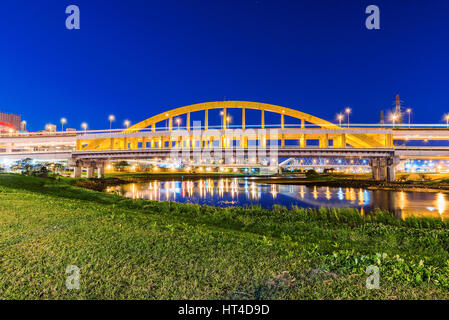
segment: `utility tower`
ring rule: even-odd
[[[401,103],[399,94],[397,94],[396,97],[396,102],[395,115],[397,116],[397,120],[396,123],[398,124],[402,124],[402,118]]]

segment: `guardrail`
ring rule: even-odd
[[[449,130],[449,126],[446,124],[369,124],[344,124],[342,123],[340,128],[336,129],[367,129],[365,128],[378,129],[410,130],[417,129],[442,130]],[[120,133],[128,129],[126,128],[119,128],[117,129],[82,130],[72,131],[62,131],[50,132],[46,131],[38,132],[16,132],[0,133],[0,137],[22,137],[45,136],[67,136],[106,133]],[[320,125],[312,124],[306,124],[302,127],[301,124],[284,124],[283,128],[286,129],[328,129],[330,128],[335,129],[336,124],[327,125],[327,124]],[[282,129],[282,124],[265,124],[262,128],[262,125],[251,125],[247,124],[244,126],[248,129],[264,129],[273,128]],[[191,126],[189,131],[196,130],[204,130],[205,126]],[[208,130],[222,130],[223,126],[212,126],[208,125]],[[183,130],[187,130],[187,126],[182,126],[178,127],[174,126],[171,131]],[[165,126],[157,127],[155,131],[169,131],[169,127]],[[227,129],[240,129],[242,125],[228,125]],[[137,130],[140,132],[153,131],[152,127]],[[134,133],[136,130],[129,131]]]

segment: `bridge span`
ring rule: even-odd
[[[279,166],[278,158],[314,157],[319,158],[368,158],[375,180],[393,180],[395,176],[395,169],[400,159],[449,159],[449,147],[409,146],[410,142],[444,141],[449,143],[449,129],[445,128],[418,127],[408,128],[385,125],[381,126],[369,125],[353,127],[340,126],[297,110],[269,104],[243,101],[220,101],[197,104],[170,110],[147,119],[127,129],[95,131],[85,131],[70,133],[11,134],[0,136],[0,159],[21,159],[26,158],[67,160],[75,169],[75,176],[80,176],[82,166],[88,168],[88,176],[93,176],[93,171],[98,169],[99,177],[103,175],[105,161],[117,160],[169,158],[173,160],[200,166],[213,164],[217,166]],[[246,121],[246,110],[256,110],[260,116],[259,125],[249,125]],[[209,121],[209,114],[215,110],[220,112],[221,122],[220,126],[210,126]],[[240,114],[242,123],[233,125],[228,121],[231,110],[234,114],[237,108]],[[275,114],[281,121],[276,124],[267,124],[267,114]],[[200,112],[203,121],[191,121],[191,114]],[[287,120],[293,120],[296,124],[287,124]],[[185,123],[183,127],[179,126],[181,121]]]

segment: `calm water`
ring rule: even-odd
[[[449,218],[449,208],[448,195],[443,193],[383,191],[351,188],[310,187],[299,185],[288,185],[257,183],[257,179],[228,178],[220,179],[213,178],[198,180],[179,180],[161,181],[155,180],[147,182],[131,184],[108,188],[107,192],[117,192],[127,197],[163,201],[173,201],[187,203],[205,204],[223,207],[228,206],[238,206],[259,205],[265,208],[270,208],[276,204],[288,207],[295,206],[313,208],[325,207],[334,208],[356,208],[365,212],[378,208],[391,211],[399,218],[404,218],[411,215]]]

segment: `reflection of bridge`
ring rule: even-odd
[[[425,141],[436,140],[449,141],[449,130],[438,128],[392,128],[370,127],[346,128],[296,110],[268,104],[242,101],[223,101],[197,104],[170,110],[145,120],[123,131],[114,131],[66,133],[41,135],[5,136],[0,137],[0,158],[18,159],[27,157],[43,159],[70,159],[75,169],[75,176],[80,175],[83,166],[88,168],[88,176],[93,176],[93,170],[98,169],[101,176],[104,171],[104,160],[130,159],[169,158],[192,162],[198,166],[212,164],[219,166],[253,166],[257,163],[261,166],[279,166],[274,158],[316,157],[325,158],[369,158],[374,178],[379,180],[394,179],[395,168],[399,158],[449,158],[449,147],[420,147],[404,146],[407,141]],[[241,124],[231,126],[228,117],[230,109],[241,111]],[[220,111],[221,126],[209,126],[209,112]],[[258,125],[248,125],[246,120],[249,110],[254,113],[256,109],[261,119]],[[276,114],[281,124],[271,125],[266,122],[266,113]],[[199,115],[205,120],[191,122],[192,114]],[[395,147],[392,141],[402,141],[403,146]],[[180,128],[180,121],[186,124]],[[254,115],[250,117],[254,121]]]

